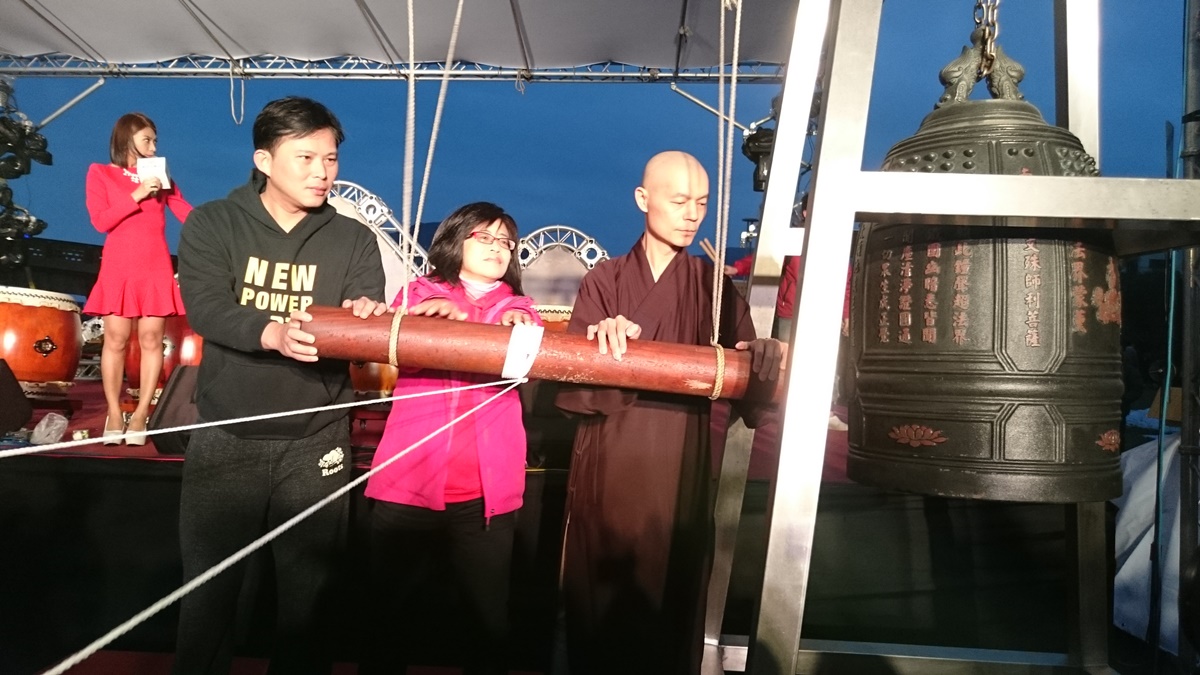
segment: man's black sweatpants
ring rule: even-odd
[[[350,472],[350,444],[348,423],[344,418],[305,438],[294,440],[245,440],[218,428],[200,429],[190,439],[184,463],[180,512],[181,553],[185,580],[193,579],[255,539],[348,483]],[[274,650],[270,673],[328,673],[331,666],[330,598],[336,575],[336,566],[346,538],[348,500],[344,496],[307,517],[269,544],[274,562],[278,601]],[[174,670],[177,675],[229,673],[233,653],[235,617],[245,569],[243,561],[186,595],[182,600]]]

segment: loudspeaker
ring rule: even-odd
[[[175,368],[165,385],[148,423],[148,430],[159,430],[194,424],[198,421],[198,414],[195,402],[195,393],[199,366],[180,365]],[[184,454],[191,435],[190,431],[159,434],[150,437],[160,454]]]
[[[31,420],[33,412],[32,405],[25,396],[19,383],[5,360],[0,359],[0,433],[6,433],[20,429]]]

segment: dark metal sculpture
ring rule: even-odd
[[[867,224],[856,249],[851,342],[856,384],[851,412],[848,474],[855,480],[877,486],[943,496],[1042,502],[1102,501],[1121,494],[1119,421],[1122,389],[1120,343],[1121,300],[1117,264],[1110,234],[1088,231]],[[977,27],[964,51],[940,73],[947,90],[913,136],[895,145],[885,159],[883,170],[1030,175],[1096,176],[1096,163],[1070,132],[1046,124],[1038,110],[1024,100],[1017,87],[1025,72]],[[992,100],[967,100],[972,87],[986,77]]]

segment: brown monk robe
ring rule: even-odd
[[[563,588],[567,622],[567,648],[571,675],[698,673],[703,639],[703,609],[710,566],[712,529],[709,415],[712,403],[708,398],[563,384],[555,402],[564,412],[581,417],[574,444],[569,482],[563,566]],[[655,236],[654,209],[647,210],[648,231],[628,255],[598,264],[582,281],[567,332],[596,334],[595,325],[617,316],[638,329],[630,337],[695,345],[709,345],[712,328],[712,265],[673,246],[676,252],[657,273],[648,255],[663,241]],[[756,339],[746,303],[725,278],[720,341],[726,348],[762,346]],[[750,405],[738,405],[750,425],[755,427],[765,409]],[[704,211],[703,204],[686,218],[692,237]],[[701,190],[691,190],[708,196],[705,175]],[[701,173],[694,158],[683,156]],[[767,366],[778,370],[778,357]]]

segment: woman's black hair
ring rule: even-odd
[[[515,220],[498,205],[488,202],[475,202],[463,206],[454,211],[439,225],[428,253],[428,259],[432,269],[428,276],[457,286],[462,284],[459,277],[462,264],[463,243],[479,225],[489,225],[499,220],[508,231],[508,237],[518,242],[519,236]],[[518,295],[523,295],[517,249],[511,252],[508,267],[502,279]]]

